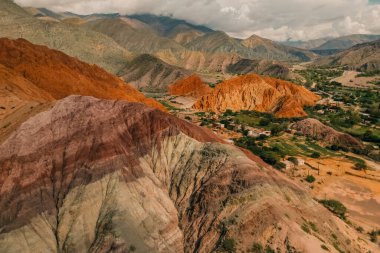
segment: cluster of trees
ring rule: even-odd
[[[366,142],[380,143],[380,136],[376,135],[374,132],[369,129],[363,133],[359,133],[354,131],[348,130],[361,123],[368,121],[373,124],[379,123],[380,119],[380,103],[374,103],[370,108],[365,111],[369,114],[369,116],[360,114],[358,111],[352,110],[344,110],[338,107],[334,106],[317,105],[313,108],[306,108],[307,112],[322,121],[328,120],[330,125],[334,128],[340,131],[345,131],[354,136]],[[332,146],[331,149],[347,151],[342,147]],[[321,116],[314,113],[319,110],[324,110],[325,114]],[[329,112],[332,108],[333,112]]]
[[[330,117],[330,121],[332,125],[339,128],[342,127],[347,128],[351,128],[362,121],[361,117],[359,113],[355,111],[340,111],[336,114],[332,114]]]
[[[285,168],[287,166],[279,160],[284,157],[284,155],[280,154],[280,153],[277,147],[272,147],[274,148],[264,146],[260,143],[256,144],[256,139],[251,137],[245,136],[243,137],[234,141],[236,145],[247,149],[258,156],[262,159],[267,163],[280,170]]]
[[[380,70],[374,70],[372,71],[364,72],[357,75],[356,77],[370,77],[378,75],[380,75]]]
[[[343,70],[342,69],[338,69],[318,68],[319,69],[313,68],[308,68],[310,69],[296,71],[306,79],[305,87],[311,87],[312,84],[315,83],[319,86],[328,85],[330,85],[330,80],[343,74]]]

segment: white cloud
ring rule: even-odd
[[[97,12],[118,12],[124,14],[144,13],[163,14],[171,14],[175,17],[188,20],[198,24],[205,24],[214,29],[222,30],[237,37],[248,37],[252,34],[257,34],[275,40],[285,40],[290,38],[294,40],[306,40],[329,36],[337,36],[355,33],[375,33],[380,34],[380,5],[370,5],[367,0],[236,0],[145,0],[16,0],[16,2],[24,6],[46,7],[56,11],[70,11],[82,14],[87,14]]]

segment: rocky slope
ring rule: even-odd
[[[332,252],[340,251],[363,252],[374,249],[371,244],[359,237],[357,233],[311,198],[305,191],[280,173],[249,158],[240,150],[232,146],[219,143],[217,138],[208,131],[144,105],[122,101],[107,101],[88,97],[70,96],[60,101],[50,110],[39,114],[21,125],[0,147],[0,251],[9,253],[40,252],[213,252],[220,248],[224,241],[234,239],[239,252],[248,250],[256,243],[284,252],[288,250],[306,252],[325,252],[320,246],[324,245]],[[312,223],[316,229],[301,229]]]
[[[16,39],[21,38],[27,39],[33,43],[43,45],[62,51],[70,56],[74,56],[86,62],[98,65],[110,72],[115,73],[130,60],[131,54],[119,45],[113,40],[107,36],[90,30],[86,30],[80,27],[60,22],[52,22],[48,20],[41,20],[31,14],[10,0],[0,0],[0,37],[4,37]]]
[[[330,145],[336,145],[340,147],[344,147],[350,149],[354,149],[358,150],[363,149],[364,145],[358,140],[350,135],[339,132],[334,129],[330,127],[325,125],[316,119],[309,118],[299,121],[292,125],[292,128],[300,132],[304,135],[323,142]]]
[[[225,53],[210,53],[190,50],[168,37],[163,36],[154,31],[151,27],[137,20],[125,17],[119,17],[115,18],[99,19],[84,23],[83,27],[102,33],[114,39],[119,45],[136,54],[150,54],[160,59],[168,64],[189,70],[198,71],[209,71],[216,72],[225,70],[227,66],[234,62],[239,57],[235,54]]]
[[[339,53],[327,58],[323,58],[315,62],[319,65],[338,66],[346,66],[353,70],[364,71],[364,72],[369,71],[380,71],[380,40],[376,41],[370,42],[357,45],[351,48]]]
[[[18,126],[28,118],[43,110],[46,110],[51,103],[55,100],[49,93],[41,89],[18,73],[0,64],[0,143],[15,130]]]
[[[234,53],[240,56],[241,58],[254,59],[280,60],[287,61],[306,61],[316,57],[314,54],[306,50],[294,48],[279,44],[269,40],[254,35],[249,38],[244,40],[240,40],[230,37],[225,33],[220,31],[216,31],[197,38],[185,46],[191,50],[213,53]]]
[[[208,94],[213,90],[209,86],[202,81],[200,77],[196,75],[192,75],[192,76],[179,80],[175,83],[173,85],[169,86],[169,94],[173,95],[184,96],[188,96],[196,98],[200,98],[204,95]]]
[[[55,99],[60,99],[72,94],[88,95],[108,99],[120,99],[137,102],[141,102],[159,108],[164,109],[159,103],[152,99],[147,99],[144,95],[128,85],[118,78],[95,65],[91,65],[87,64],[58,51],[50,49],[44,46],[40,46],[34,45],[24,39],[12,40],[4,38],[0,40],[0,64],[1,64],[22,76],[41,90],[48,94]]]
[[[139,21],[124,17],[120,17],[116,18],[99,19],[87,22],[82,26],[91,30],[102,33],[110,37],[121,46],[132,52],[142,54],[140,53],[157,54],[160,52],[165,52],[174,55],[181,55],[186,49],[171,39],[161,36],[156,33],[147,25]]]
[[[118,74],[118,76],[122,77],[125,81],[137,88],[145,91],[152,92],[159,92],[166,91],[168,86],[178,80],[190,75],[190,72],[184,69],[177,67],[171,65],[164,62],[158,58],[148,54],[143,54],[135,58],[122,69]]]
[[[235,63],[232,64],[227,67],[226,72],[234,74],[249,74],[253,73],[275,77],[283,79],[288,79],[290,72],[288,66],[283,63],[275,61],[263,60],[240,59]]]
[[[185,25],[179,25],[172,29],[168,35],[168,37],[180,44],[183,45],[185,45],[189,43],[199,37],[203,36],[205,34],[199,30],[193,29]]]
[[[227,109],[231,109],[235,111],[246,110],[254,110],[262,112],[272,113],[278,117],[302,117],[307,115],[303,109],[304,106],[310,106],[320,99],[319,97],[305,88],[289,82],[277,79],[250,74],[225,81],[217,85],[213,92],[199,99],[194,106],[195,109],[218,112],[223,112]]]

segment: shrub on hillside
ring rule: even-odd
[[[329,210],[342,219],[345,219],[346,215],[347,208],[340,202],[336,200],[330,199],[326,199],[318,201],[322,204]]]
[[[367,166],[364,161],[364,163],[362,162],[358,162],[356,163],[355,164],[354,169],[357,170],[364,170],[368,167]]]
[[[291,162],[296,165],[298,165],[298,159],[295,157],[289,157],[287,160]]]
[[[250,252],[255,253],[263,253],[264,251],[264,250],[263,246],[259,243],[254,243],[252,247],[251,248]]]
[[[305,179],[308,183],[312,183],[315,182],[316,179],[315,178],[313,175],[308,175]]]
[[[221,247],[222,245],[222,248],[225,252],[232,253],[236,252],[236,243],[234,239],[232,238],[228,238],[223,241]]]
[[[320,158],[321,154],[318,152],[313,152],[311,155],[312,158]]]

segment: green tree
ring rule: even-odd
[[[313,175],[309,175],[304,179],[308,182],[311,183],[315,182],[316,179],[315,178]]]
[[[270,124],[270,120],[268,119],[262,119],[259,121],[259,125],[262,126],[268,126]]]

